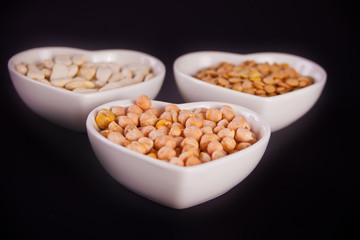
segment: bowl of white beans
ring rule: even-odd
[[[158,58],[145,53],[132,50],[114,49],[90,51],[81,49],[65,47],[41,47],[27,50],[16,54],[9,59],[8,68],[13,84],[19,96],[29,108],[42,117],[56,124],[69,129],[81,132],[86,131],[85,124],[88,113],[95,107],[106,102],[122,99],[130,99],[139,94],[145,94],[152,98],[156,97],[162,86],[165,74],[165,66]]]
[[[143,104],[145,98],[141,96],[135,100],[122,100],[110,102],[96,107],[89,113],[86,124],[88,136],[92,147],[97,157],[104,168],[115,180],[132,191],[150,200],[168,207],[178,209],[188,208],[205,202],[220,196],[236,186],[253,171],[261,159],[265,151],[271,135],[270,126],[255,112],[247,108],[237,105],[219,102],[196,102],[180,104],[175,104],[159,101],[151,101],[151,104]]]
[[[200,52],[194,52],[183,55],[177,58],[173,65],[176,83],[181,94],[186,101],[219,101],[237,104],[247,107],[259,113],[270,125],[273,131],[279,130],[289,125],[307,113],[317,101],[321,94],[326,82],[327,75],[325,71],[321,66],[314,62],[299,56],[289,54],[272,52],[245,54],[238,54],[226,52],[212,51],[202,51]]]

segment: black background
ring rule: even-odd
[[[1,239],[24,239],[31,236],[37,239],[156,239],[263,239],[273,237],[284,239],[359,239],[359,183],[357,175],[358,150],[359,70],[359,45],[356,1],[280,1],[248,0],[202,2],[194,1],[140,2],[134,1],[98,2],[54,1],[2,2],[0,17],[1,27],[1,145],[0,192]],[[127,190],[108,175],[95,157],[85,133],[76,133],[49,123],[28,109],[14,90],[7,69],[7,60],[16,53],[30,48],[44,46],[67,46],[92,50],[117,48],[142,51],[158,57],[165,63],[167,71],[163,87],[156,99],[177,103],[184,102],[175,86],[172,65],[177,56],[193,51],[214,50],[242,53],[269,51],[284,52],[302,56],[318,63],[327,71],[328,77],[324,91],[315,106],[304,116],[290,126],[272,134],[268,148],[262,160],[252,174],[226,194],[206,203],[184,210],[174,210],[149,201]]]

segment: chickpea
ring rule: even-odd
[[[181,144],[184,138],[185,137],[179,136],[178,137],[174,137],[174,138],[176,142],[176,147],[180,147]]]
[[[160,136],[165,135],[164,132],[163,132],[159,130],[154,130],[150,132],[149,131],[148,137],[153,140],[155,140]]]
[[[206,114],[201,112],[194,115],[196,116],[196,117],[202,120],[205,120],[206,118]]]
[[[127,128],[132,125],[128,125],[125,129],[125,136],[127,140],[131,141],[135,141],[142,137],[143,137],[143,135],[141,131],[137,128],[136,127],[134,128]]]
[[[111,112],[116,116],[114,117],[123,116],[125,115],[125,108],[120,106],[116,106],[111,108]]]
[[[159,117],[159,113],[157,109],[153,108],[147,109],[150,111],[157,117]]]
[[[207,162],[211,161],[211,157],[208,153],[204,152],[200,152],[199,157],[200,161],[203,162]]]
[[[142,137],[138,139],[138,143],[139,142],[143,144],[146,150],[146,153],[149,153],[152,148],[153,148],[154,144],[153,140],[149,138],[145,137]]]
[[[101,109],[98,113],[95,120],[96,120],[97,125],[102,129],[103,129],[107,128],[110,123],[115,120],[115,116],[110,110],[106,109]]]
[[[120,132],[122,135],[124,131],[123,128],[114,121],[112,121],[108,126],[108,130],[111,132]]]
[[[209,126],[204,126],[206,127],[202,127],[201,130],[203,132],[203,136],[205,134],[213,133],[213,131],[211,127]]]
[[[135,151],[142,154],[146,154],[146,147],[141,143],[137,141],[134,141],[132,142],[128,145],[126,147],[131,150]]]
[[[173,137],[177,137],[181,135],[182,134],[182,130],[180,129],[181,128],[175,125],[174,125],[170,128],[169,135]]]
[[[196,165],[201,164],[201,161],[199,160],[200,159],[194,156],[192,156],[188,158],[187,159],[185,163],[186,166],[192,166]]]
[[[223,119],[225,119],[229,122],[235,117],[235,113],[233,109],[229,106],[225,105],[223,106],[222,106],[220,110],[222,114]]]
[[[159,149],[163,147],[163,146],[167,146],[173,148],[173,150],[176,146],[176,142],[174,138],[170,136],[166,135],[163,135],[156,138],[154,144],[156,149]]]
[[[145,111],[145,112],[141,114],[139,121],[140,121],[140,126],[155,126],[156,123],[158,119],[157,118],[154,113],[149,110]]]
[[[133,124],[137,126],[138,124],[139,126],[139,116],[141,116],[135,113],[129,112],[128,111],[127,115],[132,121]]]
[[[221,130],[216,134],[218,135],[220,139],[223,139],[225,137],[229,137],[234,138],[235,136],[235,131],[228,128],[225,128]]]
[[[200,128],[203,126],[203,121],[200,119],[194,116],[195,117],[189,117],[186,121],[185,126],[187,127],[192,126],[196,126]]]
[[[197,150],[199,148],[199,144],[197,140],[195,138],[191,137],[187,137],[185,138],[184,138],[180,145],[182,147],[186,146],[187,145],[192,145],[196,147]]]
[[[218,134],[218,132],[225,128],[224,125],[219,125],[217,126],[213,129],[213,132],[216,134]]]
[[[191,117],[194,117],[195,115],[192,111],[188,110],[180,110],[178,117],[178,121],[182,124],[185,125],[187,119]]]
[[[248,129],[238,128],[236,131],[235,139],[240,142],[254,142],[255,140],[255,134],[249,130]]]
[[[141,96],[136,99],[136,103],[141,109],[146,110],[150,109],[152,104],[151,105],[151,100],[145,95],[143,95]]]
[[[205,134],[201,137],[200,142],[200,149],[204,151],[206,151],[207,147],[210,142],[215,140],[218,141],[219,139],[219,137],[215,134]]]
[[[236,143],[235,139],[230,137],[224,137],[221,142],[222,146],[223,146],[223,150],[224,150],[228,152],[235,149]]]
[[[187,137],[191,137],[195,138],[198,142],[199,141],[202,135],[202,132],[199,127],[193,126],[189,126],[191,127],[186,127],[183,132],[184,136]]]
[[[206,112],[208,109],[204,107],[199,107],[201,108],[198,108],[194,110],[194,114],[202,113],[206,113]]]
[[[117,117],[117,123],[123,128],[124,128],[128,125],[130,124],[134,124],[133,120],[128,116],[121,116]]]
[[[206,119],[209,120],[216,122],[219,122],[222,118],[222,114],[220,110],[213,108],[209,109],[208,109],[206,113]]]
[[[164,146],[158,150],[157,155],[159,159],[164,160],[169,160],[173,157],[176,157],[176,152],[173,148],[166,146]]]
[[[229,123],[227,127],[230,129],[235,130],[239,128],[248,129],[250,130],[251,128],[249,124],[244,117],[243,117],[239,115],[238,115],[236,116],[235,116],[233,120]]]
[[[251,144],[247,142],[241,142],[237,144],[235,148],[236,150],[240,150],[239,151],[244,149],[250,146],[251,146]]]
[[[172,115],[170,111],[166,111],[162,113],[159,118],[162,119],[166,120],[170,122],[173,122]]]
[[[130,105],[127,110],[127,113],[134,113],[140,115],[144,112],[143,111],[138,105]]]
[[[223,150],[217,150],[213,152],[211,156],[212,158],[212,160],[214,160],[218,159],[222,157],[224,157],[228,154]]]
[[[157,159],[157,157],[156,153],[150,153],[146,155],[150,157],[151,157],[155,159]]]
[[[184,166],[184,161],[178,157],[172,157],[169,162],[169,163],[180,166]]]
[[[110,132],[107,137],[109,140],[117,144],[124,146],[126,141],[126,138],[119,132]]]
[[[180,108],[176,105],[174,104],[169,103],[171,104],[167,104],[165,108],[165,111],[170,112],[173,110],[177,112],[178,113],[180,112]]]
[[[150,132],[154,130],[155,130],[157,129],[153,126],[149,125],[150,126],[145,126],[141,128],[141,131],[145,137],[148,137]]]
[[[217,150],[223,150],[223,147],[221,143],[215,140],[214,140],[210,142],[207,147],[207,151],[210,155]]]
[[[227,127],[227,126],[229,123],[229,121],[225,119],[220,120],[217,124],[217,126],[222,126]]]
[[[204,121],[203,119],[203,125],[204,127],[207,126],[211,127],[212,130],[215,126],[216,128],[216,122],[209,120],[205,119]]]
[[[182,152],[191,152],[193,156],[199,157],[199,151],[197,147],[193,145],[186,145],[182,148]]]
[[[186,129],[185,128],[183,124],[182,126],[182,124],[178,122],[175,122],[171,125],[173,126],[177,126],[182,130]]]

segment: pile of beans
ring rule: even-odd
[[[80,93],[87,93],[108,90],[134,84],[151,79],[154,75],[150,66],[144,65],[138,65],[120,66],[116,63],[112,62],[101,62],[97,63],[93,62],[87,62],[85,55],[75,55],[71,56],[67,55],[59,55],[51,59],[47,59],[38,64],[33,64],[24,62],[16,65],[15,68],[18,72],[30,78],[46,84]]]
[[[236,113],[229,105],[223,105],[220,109],[200,107],[194,110],[181,109],[175,104],[167,104],[164,111],[160,113],[157,109],[151,107],[151,100],[145,95],[141,95],[130,107],[115,106],[110,109],[102,109],[98,111],[95,120],[100,130],[100,134],[115,143],[142,154],[180,166],[192,166],[217,159],[241,150],[248,147],[257,141],[257,137],[244,117]]]
[[[275,96],[306,87],[314,83],[314,79],[309,76],[303,76],[298,73],[286,63],[281,64],[275,63],[271,64],[267,63],[257,63],[254,61],[246,61],[238,65],[226,62],[222,62],[216,66],[212,66],[202,69],[197,73],[193,77],[212,84],[242,92],[264,97]]]

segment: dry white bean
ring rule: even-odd
[[[67,78],[68,76],[68,69],[66,65],[62,64],[54,64],[50,78],[50,80],[60,79]]]

